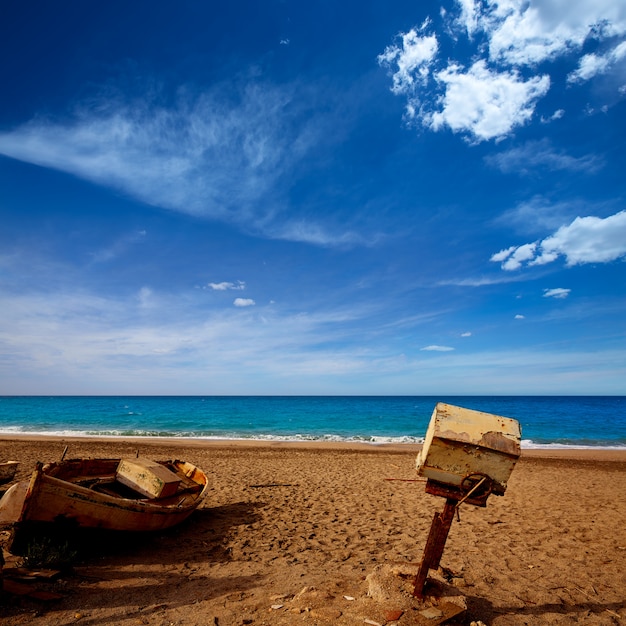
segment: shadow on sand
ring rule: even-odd
[[[163,607],[172,608],[231,594],[244,594],[263,580],[259,574],[224,577],[206,575],[209,567],[231,561],[228,545],[229,532],[237,526],[253,524],[259,517],[256,511],[263,503],[239,502],[218,507],[198,509],[183,523],[171,529],[157,533],[121,533],[81,530],[66,524],[21,528],[19,539],[22,554],[28,552],[29,544],[45,541],[47,545],[59,544],[73,556],[73,566],[64,568],[64,575],[59,582],[38,586],[44,590],[61,592],[63,599],[51,605],[42,606],[40,602],[0,592],[0,618],[14,617],[25,612],[44,609],[82,612],[96,609],[135,606],[141,605],[141,615],[157,611]],[[99,620],[81,619],[81,624],[96,624]],[[110,615],[101,623],[110,623]]]

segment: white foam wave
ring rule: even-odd
[[[424,437],[411,436],[350,435],[326,434],[322,435],[308,434],[295,434],[287,435],[227,432],[216,434],[176,431],[108,430],[91,431],[87,430],[36,430],[18,426],[0,427],[0,435],[24,435],[62,437],[82,437],[87,438],[106,437],[139,439],[144,438],[173,438],[218,441],[233,440],[237,441],[314,442],[360,443],[376,445],[395,444],[423,444]],[[580,444],[569,442],[559,442],[539,443],[530,439],[526,439],[521,442],[522,449],[600,449],[621,450],[626,449],[626,444],[603,441]]]
[[[555,442],[547,443],[538,443],[531,440],[522,440],[521,445],[522,449],[605,449],[614,450],[612,449],[621,450],[626,449],[626,444],[615,444],[611,445],[604,442],[599,442],[596,444],[579,444]]]

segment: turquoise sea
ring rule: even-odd
[[[421,396],[360,396],[356,397],[318,396],[195,396],[173,397],[151,396],[35,396],[0,396],[0,434],[43,434],[73,436],[131,436],[298,441],[340,441],[382,443],[418,443],[422,441],[432,412],[438,401],[518,419],[522,427],[523,447],[626,447],[626,397],[468,396],[431,397]]]

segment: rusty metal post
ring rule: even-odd
[[[446,498],[446,502],[442,513],[435,513],[424,551],[421,564],[414,582],[414,588],[413,595],[419,598],[423,598],[424,589],[429,570],[438,568],[441,560],[445,545],[454,516],[457,504],[457,500],[452,498]]]

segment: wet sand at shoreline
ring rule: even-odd
[[[373,596],[368,576],[385,565],[417,570],[434,512],[442,510],[443,500],[426,494],[413,469],[419,445],[299,443],[170,439],[1,436],[0,460],[20,460],[19,479],[27,478],[36,462],[58,460],[67,444],[67,458],[141,456],[157,459],[180,458],[200,466],[209,476],[211,487],[203,505],[189,520],[173,530],[110,546],[84,558],[71,573],[45,588],[64,594],[62,599],[48,603],[4,594],[0,617],[3,624],[148,624],[152,625],[337,624],[390,623],[394,611],[404,611],[396,624],[412,624],[411,597],[404,598],[404,606]],[[557,624],[621,624],[626,620],[626,450],[566,449],[524,449],[503,497],[491,496],[486,509],[462,505],[459,522],[454,521],[441,563],[452,586],[466,598],[468,610],[458,624],[481,620],[488,625]]]

